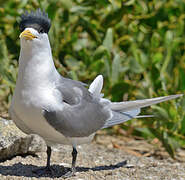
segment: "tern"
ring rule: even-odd
[[[48,34],[51,24],[51,22],[46,12],[39,9],[29,13],[27,12],[22,15],[19,26],[20,26],[20,44],[21,46],[19,60],[19,68],[17,81],[9,111],[10,115],[17,127],[27,134],[38,134],[44,139],[47,145],[47,164],[44,172],[48,172],[52,171],[50,166],[51,148],[54,144],[71,145],[72,147],[72,166],[70,171],[64,175],[67,177],[74,175],[76,170],[75,167],[77,155],[77,146],[83,144],[91,142],[97,130],[98,130],[122,123],[130,119],[139,117],[140,109],[145,107],[182,96],[181,94],[140,100],[119,102],[113,102],[103,97],[101,92],[103,85],[103,76],[101,75],[97,76],[88,89],[84,83],[63,77],[59,74],[54,65]]]

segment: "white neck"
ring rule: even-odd
[[[19,70],[17,83],[19,83],[22,88],[36,88],[38,85],[41,86],[49,83],[52,82],[52,79],[56,73],[57,72],[53,62],[51,50],[50,45],[48,38],[47,38],[43,40],[45,41],[43,42],[31,42],[25,41],[25,39],[21,39],[21,48],[19,60]]]

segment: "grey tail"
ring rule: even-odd
[[[138,116],[138,115],[140,112],[141,108],[149,106],[162,102],[173,99],[183,96],[182,94],[177,94],[179,95],[173,95],[161,97],[154,98],[148,99],[138,100],[134,101],[118,102],[112,102],[111,105],[112,114],[112,118],[108,120],[107,121],[103,127],[104,128],[110,127],[114,125],[122,123],[134,118],[140,118],[153,117],[153,115],[144,115]]]

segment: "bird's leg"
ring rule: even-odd
[[[76,171],[76,166],[75,168],[76,163],[77,153],[78,153],[75,147],[73,147],[72,156],[72,164],[71,171],[67,172],[64,176],[65,177],[69,177],[74,176]]]
[[[72,156],[72,165],[71,170],[74,174],[76,171],[76,166],[75,168],[76,163],[77,153],[78,153],[76,149],[76,148],[73,147]]]
[[[46,150],[47,154],[47,160],[46,169],[49,171],[51,171],[50,161],[51,155],[51,147],[49,146],[47,146],[47,152]]]
[[[33,172],[39,174],[40,175],[48,173],[52,175],[53,173],[53,171],[50,165],[51,151],[52,151],[50,146],[47,146],[47,152],[46,150],[47,156],[47,162],[46,167],[37,169],[35,170],[33,170]]]

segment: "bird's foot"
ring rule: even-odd
[[[51,166],[47,166],[45,167],[36,169],[32,171],[34,173],[40,176],[48,174],[49,175],[53,176],[54,175],[54,171]]]
[[[61,177],[66,178],[68,178],[74,176],[75,176],[76,170],[76,168],[71,168],[71,170],[66,173]]]

